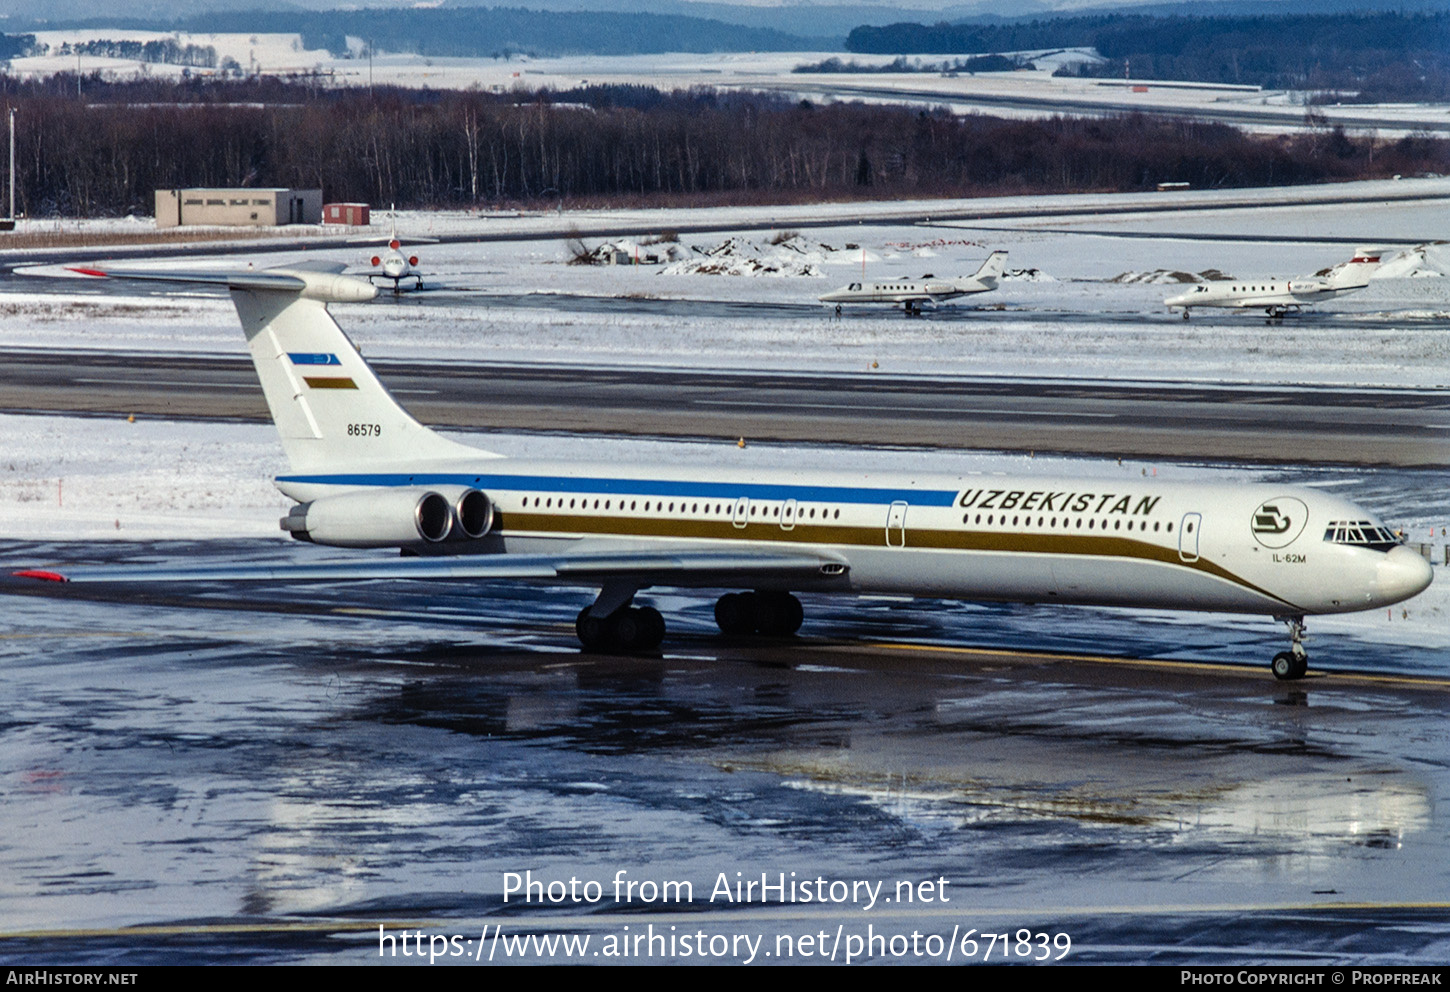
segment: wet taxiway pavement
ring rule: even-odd
[[[685,935],[746,941],[715,961],[775,960],[807,935],[884,936],[871,961],[943,960],[900,950],[912,932],[967,957],[960,933],[1069,935],[1068,961],[1434,963],[1450,948],[1446,705],[1450,666],[1440,652],[1324,637],[1313,650],[1347,668],[1374,658],[1401,675],[1314,671],[1302,683],[1277,684],[1261,665],[1282,637],[1269,620],[886,600],[808,599],[804,635],[785,644],[719,639],[705,594],[660,592],[672,634],[656,657],[626,658],[579,653],[571,622],[588,593],[500,583],[483,588],[367,583],[301,590],[5,595],[0,630],[4,841],[0,957],[10,963],[377,962],[379,929],[459,937],[463,964],[482,946],[502,960],[565,960],[566,950],[509,940],[570,934],[593,942],[573,960],[608,963],[607,940],[648,933]],[[233,545],[6,545],[5,563],[102,558],[289,557],[318,549],[257,541]],[[883,883],[880,901],[734,903],[718,887],[761,878]],[[597,903],[503,900],[508,872],[546,881],[600,882]],[[615,899],[613,879],[693,885],[689,900]]]

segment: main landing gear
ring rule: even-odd
[[[1280,680],[1291,681],[1303,678],[1307,670],[1307,653],[1302,642],[1305,635],[1305,624],[1303,616],[1279,617],[1289,628],[1291,639],[1291,651],[1281,652],[1275,655],[1271,662],[1271,669],[1275,677]]]
[[[631,606],[634,588],[606,586],[595,603],[581,610],[576,619],[576,634],[585,651],[635,653],[654,651],[666,635],[666,624],[660,612],[652,607]],[[790,593],[773,590],[724,594],[715,605],[715,618],[722,633],[733,638],[755,635],[783,637],[795,634],[802,625],[804,614],[800,601]]]
[[[666,625],[659,611],[651,607],[634,607],[632,601],[638,587],[630,581],[612,580],[605,583],[594,603],[580,611],[576,620],[576,633],[585,651],[609,652],[616,651],[629,653],[650,651],[658,647],[666,633]]]
[[[605,616],[596,616],[592,606],[582,609],[576,620],[576,633],[583,647],[589,651],[601,651],[646,652],[658,647],[666,633],[666,624],[660,612],[652,607],[624,606]]]
[[[720,629],[726,636],[747,636],[753,634],[769,636],[788,636],[797,632],[803,621],[803,608],[797,597],[785,592],[746,592],[726,594],[719,599],[715,607],[715,618]]]

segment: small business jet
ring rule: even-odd
[[[1215,307],[1265,310],[1270,320],[1281,320],[1290,311],[1365,288],[1371,275],[1380,264],[1380,251],[1360,247],[1351,260],[1307,277],[1291,280],[1268,279],[1230,280],[1201,284],[1164,302],[1170,308],[1181,307],[1186,321],[1192,307]]]
[[[384,578],[467,584],[505,578],[595,588],[599,594],[577,617],[576,634],[586,650],[653,651],[667,633],[660,612],[634,603],[639,592],[655,586],[732,590],[718,599],[714,616],[725,635],[789,636],[801,626],[804,608],[794,593],[900,593],[971,600],[1102,605],[1261,614],[1287,622],[1291,646],[1271,660],[1274,676],[1295,680],[1308,668],[1303,636],[1306,616],[1382,608],[1416,595],[1431,583],[1431,567],[1371,513],[1329,492],[1286,486],[966,475],[684,468],[668,465],[538,461],[504,457],[450,440],[419,423],[397,404],[332,318],[328,303],[372,300],[378,288],[337,272],[297,268],[218,274],[78,270],[83,274],[224,285],[231,293],[290,468],[274,484],[296,502],[280,524],[295,539],[338,548],[391,550],[392,554],[279,565],[118,566],[17,572],[26,578],[70,582],[343,582]]]
[[[415,237],[404,239],[399,237],[395,219],[391,224],[389,236],[385,239],[367,238],[353,239],[351,243],[366,244],[383,244],[387,249],[370,257],[370,264],[376,271],[367,274],[368,281],[374,283],[378,280],[391,281],[391,289],[394,296],[398,296],[405,292],[423,289],[423,278],[417,270],[419,257],[413,253],[404,254],[403,249],[404,244],[419,244],[436,243],[436,239]]]
[[[841,313],[843,303],[882,303],[901,304],[908,315],[918,312],[922,305],[939,303],[964,295],[996,290],[998,280],[1003,274],[1008,255],[1007,251],[993,251],[974,275],[946,280],[936,280],[928,274],[919,282],[900,280],[885,282],[857,283],[820,295],[819,301],[836,304],[836,312]]]

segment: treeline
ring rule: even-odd
[[[1266,88],[1361,91],[1364,99],[1437,100],[1450,93],[1450,13],[1381,13],[1238,17],[1156,17],[1137,15],[1107,15],[1000,24],[900,24],[852,29],[845,44],[849,52],[884,54],[963,54],[1090,46],[1110,62],[1106,65],[1062,71],[1122,77],[1125,61],[1131,77],[1141,79],[1176,79],[1262,86]]]
[[[601,88],[528,96],[408,90],[319,90],[272,81],[264,90],[277,105],[258,105],[259,85],[83,82],[83,99],[74,97],[75,80],[58,79],[31,87],[4,80],[5,100],[18,108],[18,188],[21,210],[32,216],[150,214],[156,188],[205,186],[322,187],[326,198],[413,207],[517,204],[793,202],[830,199],[1140,190],[1168,181],[1210,187],[1286,184],[1450,170],[1448,142],[1418,137],[1385,143],[1329,130],[1278,138],[1254,137],[1227,126],[1141,117],[1020,121],[854,104],[816,106],[772,96]]]
[[[214,68],[218,66],[218,56],[214,47],[191,44],[181,45],[176,40],[168,38],[147,41],[98,39],[74,43],[62,43],[53,53],[62,56],[75,54],[127,59],[156,64],[171,64],[195,67]]]
[[[0,34],[0,60],[6,60],[41,53],[46,46],[38,44],[35,34]]]

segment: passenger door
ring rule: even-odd
[[[905,547],[905,526],[908,503],[904,501],[894,501],[889,508],[885,532],[886,546],[900,548]]]
[[[1201,526],[1201,513],[1186,513],[1181,520],[1179,532],[1179,553],[1181,561],[1188,563],[1196,562],[1199,557],[1199,545]]]

